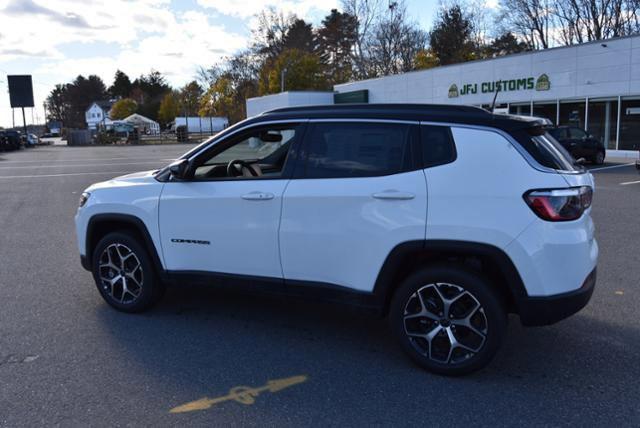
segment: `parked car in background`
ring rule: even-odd
[[[22,140],[21,133],[17,131],[11,130],[5,130],[1,132],[3,142],[2,147],[3,145],[3,150],[16,150],[24,145],[24,141]]]
[[[600,165],[604,163],[606,155],[605,145],[592,135],[577,127],[565,126],[560,126],[549,129],[549,133],[576,159],[582,158],[595,164]]]
[[[30,147],[32,147],[40,144],[40,138],[36,135],[32,133],[28,133],[26,137],[26,145]]]
[[[5,135],[5,132],[2,130],[0,130],[0,152],[10,150],[10,147]]]

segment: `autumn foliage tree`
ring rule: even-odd
[[[162,125],[166,126],[173,121],[179,114],[179,100],[178,102],[179,94],[175,91],[170,91],[165,94],[161,101],[158,113],[158,120]]]
[[[279,93],[282,87],[285,91],[320,90],[325,90],[329,88],[326,79],[324,79],[322,66],[319,58],[317,55],[300,51],[296,49],[289,49],[284,51],[279,55],[269,73],[268,87],[262,89],[261,93]],[[280,81],[284,76],[284,82]]]
[[[136,102],[132,99],[128,98],[124,98],[119,100],[113,105],[111,109],[110,116],[112,120],[121,120],[133,114],[137,111],[138,106]]]
[[[413,63],[413,68],[416,70],[421,70],[433,68],[439,66],[438,58],[434,55],[432,51],[428,49],[422,49],[417,52],[414,58]]]

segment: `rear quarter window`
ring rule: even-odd
[[[441,165],[453,162],[456,158],[456,150],[454,140],[449,126],[442,126],[422,125],[420,128],[420,135],[422,158],[424,168]]]
[[[565,171],[579,171],[582,169],[574,164],[575,161],[569,152],[550,134],[544,128],[532,128],[515,131],[512,135],[534,160],[542,166],[553,169]]]

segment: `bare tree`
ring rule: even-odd
[[[554,16],[551,12],[550,4],[552,0],[502,0],[502,12],[500,15],[499,20],[506,29],[512,31],[524,39],[527,44],[534,47],[534,49],[546,49],[551,46],[550,33],[550,28],[553,24]]]
[[[375,27],[380,20],[383,8],[383,4],[382,0],[342,0],[342,6],[343,12],[356,17],[357,21],[356,36],[352,51],[352,58],[354,67],[353,72],[355,78],[361,79],[371,77],[374,73],[370,63],[372,40]]]
[[[371,47],[371,61],[377,75],[387,75],[410,71],[414,68],[414,60],[418,52],[424,49],[427,43],[427,34],[414,23],[409,22],[404,1],[392,2],[385,17],[379,21],[375,27]]]
[[[638,12],[640,5],[639,0],[554,0],[554,13],[557,18],[557,25],[559,29],[562,44],[582,43],[588,41],[599,40],[632,34],[638,31]]]
[[[257,27],[252,30],[252,36],[251,51],[255,54],[264,58],[275,58],[282,52],[286,39],[287,33],[298,18],[293,14],[286,15],[282,12],[275,9],[272,5],[257,15]]]
[[[628,35],[640,32],[640,0],[502,0],[502,6],[503,12],[500,18],[504,28],[515,33],[535,48],[546,48],[556,45],[567,45]]]

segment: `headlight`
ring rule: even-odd
[[[90,196],[90,193],[87,192],[83,192],[80,197],[79,202],[79,207],[81,208],[85,205],[88,200]]]

